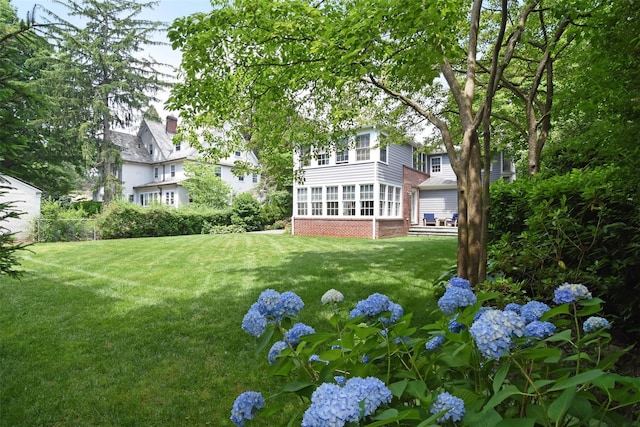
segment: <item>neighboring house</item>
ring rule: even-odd
[[[411,224],[419,221],[419,186],[429,175],[411,168],[414,148],[411,144],[379,146],[386,136],[375,128],[361,129],[342,151],[314,153],[307,163],[298,152],[296,156],[296,165],[303,161],[304,183],[294,183],[293,202],[292,233],[298,235],[310,235],[373,238],[393,237],[406,235]]]
[[[361,129],[343,151],[317,152],[310,155],[308,160],[296,152],[296,166],[303,164],[304,182],[294,184],[293,201],[292,233],[299,235],[376,238],[406,236],[411,226],[421,225],[424,213],[432,213],[439,219],[451,218],[457,211],[456,177],[446,155],[441,153],[425,154],[419,152],[420,145],[410,144],[380,146],[386,135],[375,128]],[[492,165],[491,179],[514,179],[514,165],[500,154]]]
[[[186,179],[184,165],[187,161],[196,161],[200,154],[197,150],[184,142],[174,141],[177,128],[177,118],[168,115],[165,124],[144,118],[136,135],[115,131],[111,131],[111,140],[120,149],[121,167],[115,172],[122,185],[122,198],[143,206],[159,203],[177,207],[190,203],[187,189],[181,185]],[[236,151],[232,156],[220,160],[214,167],[216,174],[231,187],[234,193],[240,193],[252,190],[259,181],[260,175],[236,176],[230,171],[235,162],[239,160],[257,164],[257,158],[253,153]]]
[[[29,238],[32,230],[32,221],[40,216],[41,199],[42,191],[16,178],[0,174],[0,186],[7,187],[2,189],[9,192],[0,195],[0,201],[5,202],[12,202],[12,210],[24,213],[18,218],[10,218],[0,224],[0,226],[8,229],[10,233],[15,233],[16,240],[25,240]]]

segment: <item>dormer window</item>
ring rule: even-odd
[[[235,151],[234,153],[235,157],[241,157],[241,151]]]
[[[174,147],[175,151],[180,151],[181,149],[181,143],[179,142],[175,144],[174,143]]]
[[[151,143],[149,146],[149,154],[152,155],[153,155],[153,146]]]

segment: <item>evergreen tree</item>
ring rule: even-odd
[[[66,7],[69,19],[73,18],[78,25],[48,11],[50,22],[60,22],[51,37],[57,41],[55,62],[45,73],[44,87],[51,101],[56,104],[58,113],[50,122],[77,150],[81,150],[90,163],[98,172],[98,187],[104,191],[103,200],[107,203],[119,195],[119,182],[116,173],[119,160],[118,151],[109,138],[112,127],[127,127],[135,123],[140,116],[140,112],[152,101],[157,101],[156,93],[168,85],[165,81],[168,76],[159,70],[164,65],[145,55],[145,48],[160,43],[153,40],[153,34],[163,29],[163,23],[139,18],[143,10],[157,5],[157,1],[143,2],[132,0],[53,0],[57,3]]]

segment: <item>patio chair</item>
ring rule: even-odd
[[[436,224],[435,214],[433,213],[424,213],[423,221],[423,225],[431,225],[435,226]]]
[[[448,219],[445,220],[445,225],[458,226],[458,213],[454,213],[452,216],[452,218]]]

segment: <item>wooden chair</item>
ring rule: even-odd
[[[431,225],[435,226],[436,224],[435,214],[433,213],[424,213],[423,221],[423,225]]]
[[[447,219],[445,222],[445,225],[458,226],[458,213],[454,213],[451,219]]]

